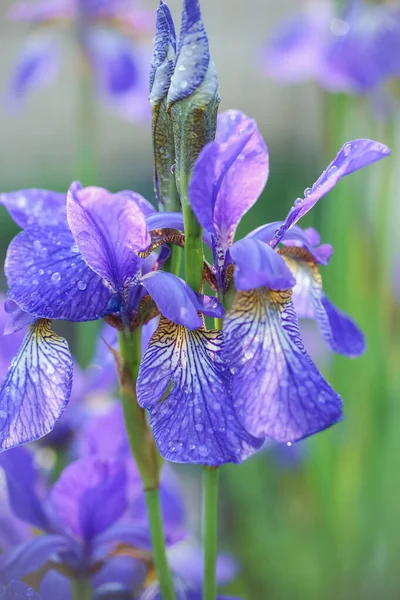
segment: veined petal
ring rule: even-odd
[[[331,426],[342,418],[342,402],[339,396],[326,382],[306,352],[300,337],[297,320],[291,300],[291,291],[275,292],[264,287],[248,292],[238,292],[231,309],[226,315],[224,321],[225,349],[225,359],[232,372],[232,392],[235,409],[244,427],[255,436],[267,436],[279,442],[294,442]]]
[[[262,286],[266,286],[272,289],[283,290],[291,288],[295,285],[296,281],[284,261],[275,250],[260,240],[251,238],[244,238],[233,245],[230,249],[230,255],[235,265],[235,285],[238,290],[251,290]]]
[[[171,84],[168,95],[168,106],[180,99],[186,98],[194,93],[204,81],[210,64],[210,56],[208,39],[202,19],[201,14],[199,0],[183,0],[182,18],[177,50],[175,69],[171,80]]]
[[[276,232],[270,243],[273,248],[280,242],[286,232],[302,217],[325,195],[336,185],[341,178],[368,165],[384,158],[390,154],[390,149],[386,146],[378,142],[367,139],[358,139],[346,143],[339,152],[334,160],[322,174],[313,186],[305,191],[304,199],[297,199],[290,211],[283,225]]]
[[[71,392],[72,378],[72,361],[67,342],[53,332],[47,320],[39,320],[29,328],[18,354],[12,363],[0,387],[0,450],[6,450],[40,438],[50,432],[66,407]]]
[[[106,281],[114,291],[120,291],[134,279],[140,269],[141,260],[135,252],[146,249],[150,244],[150,238],[146,224],[145,216],[131,197],[123,193],[113,194],[102,188],[93,187],[81,188],[75,183],[69,189],[67,203],[67,212],[69,225],[79,248],[87,264]]]
[[[196,162],[189,188],[190,203],[202,227],[209,232],[217,236],[224,249],[231,245],[238,223],[242,217],[257,200],[268,179],[269,167],[268,151],[254,121],[238,111],[230,111],[219,116],[216,140],[204,147]]]
[[[350,317],[336,308],[323,292],[322,285],[322,279],[315,261],[311,255],[305,249],[291,248],[279,250],[296,279],[296,284],[293,290],[293,302],[298,317],[316,320],[324,340],[333,351],[351,357],[360,356],[365,350],[365,338],[362,332]]]
[[[75,321],[95,320],[107,313],[107,306],[112,296],[112,292],[99,275],[89,268],[82,256],[69,228],[58,226],[33,226],[18,234],[10,244],[7,254],[5,268],[8,284],[10,288],[9,295],[23,310],[37,317]]]
[[[159,102],[167,96],[174,69],[176,45],[176,35],[173,20],[168,6],[162,1],[157,11],[156,30],[156,35],[154,39],[153,53],[149,76],[150,98],[150,102]]]
[[[12,581],[6,588],[1,596],[1,600],[43,600],[32,588],[21,582]]]
[[[223,340],[222,332],[201,330],[191,331],[162,318],[158,328],[151,339],[142,361],[139,374],[137,388],[139,404],[150,411],[150,423],[159,452],[165,459],[175,462],[193,463],[216,466],[229,462],[239,463],[257,450],[262,444],[262,440],[257,440],[248,434],[239,423],[232,404],[230,372],[222,360]]]
[[[69,465],[53,487],[50,496],[50,505],[56,516],[67,530],[87,543],[111,527],[122,515],[126,508],[126,473],[124,463],[115,459],[103,460],[99,458],[85,458],[77,461]]]
[[[4,329],[4,335],[14,334],[18,332],[23,333],[20,331],[29,325],[31,325],[37,318],[24,311],[12,300],[8,299],[5,304],[5,309],[8,315]],[[8,344],[8,340],[3,342],[6,347]],[[13,336],[13,340],[20,337],[13,335]],[[12,356],[14,356],[18,348],[17,347]],[[3,369],[0,367],[0,377]],[[0,359],[0,365],[2,361]]]
[[[49,529],[49,520],[45,512],[43,499],[39,496],[39,483],[43,486],[42,492],[45,493],[45,488],[42,481],[40,482],[38,469],[34,465],[33,456],[29,451],[22,447],[16,448],[9,452],[3,453],[0,457],[0,466],[4,471],[6,477],[9,500],[13,511],[17,517],[38,529],[45,531]]]
[[[25,228],[31,225],[54,225],[58,223],[66,226],[66,194],[55,192],[48,190],[32,188],[32,189],[21,190],[14,192],[4,193],[0,194],[0,204],[4,205],[12,218],[21,228]]]
[[[200,310],[204,315],[220,318],[223,314],[223,308],[216,298],[210,297],[195,293],[185,281],[169,273],[161,271],[153,271],[142,277],[141,282],[156,303],[162,315],[178,324],[183,325],[191,329],[196,329],[202,327],[203,322],[198,313]]]
[[[7,92],[6,100],[9,108],[17,108],[25,97],[27,93],[34,89],[46,87],[55,79],[58,73],[61,59],[58,39],[52,35],[44,35],[42,34],[28,39],[18,56]]]

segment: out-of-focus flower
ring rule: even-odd
[[[138,254],[150,246],[151,240],[145,217],[155,211],[141,196],[132,192],[111,193],[101,188],[84,188],[75,182],[70,189],[67,202],[64,195],[38,190],[30,190],[2,195],[0,199],[17,223],[25,229],[11,242],[5,267],[9,288],[9,297],[17,303],[18,307],[36,319],[30,328],[0,388],[0,403],[3,416],[0,428],[0,448],[5,449],[40,438],[51,430],[67,405],[71,390],[72,372],[72,360],[66,342],[50,330],[50,319],[77,321],[95,320],[108,316],[119,327],[134,327],[139,315],[144,297],[150,294],[154,309],[173,321],[194,330],[203,323],[198,311],[211,316],[222,316],[222,308],[216,299],[194,293],[184,281],[171,274],[157,270],[159,263],[153,257],[143,258]]]
[[[335,3],[328,0],[312,0],[305,4],[303,12],[285,23],[265,46],[263,54],[264,71],[267,75],[287,83],[292,83],[309,80],[315,80],[324,88],[330,91],[363,94],[375,91],[388,80],[400,76],[400,68],[398,58],[400,51],[400,7],[398,3],[375,4],[361,0],[349,0],[340,14],[335,8]]]
[[[218,456],[224,456],[229,446],[219,434],[220,427],[224,432],[232,411],[247,431],[258,438],[268,437],[281,442],[294,442],[329,427],[342,418],[342,400],[321,375],[305,350],[298,328],[297,317],[315,319],[325,340],[332,350],[348,356],[359,356],[364,350],[364,336],[353,321],[333,305],[323,292],[318,263],[327,264],[332,251],[330,246],[319,246],[319,235],[313,230],[304,231],[295,224],[343,177],[388,155],[390,151],[385,145],[369,140],[354,140],[345,145],[313,186],[305,191],[304,198],[296,200],[285,221],[263,225],[243,239],[232,243],[239,220],[256,201],[268,178],[268,152],[254,122],[242,113],[230,111],[219,117],[216,140],[205,147],[196,162],[189,188],[190,203],[213,251],[214,263],[211,273],[214,277],[214,286],[220,295],[230,292],[233,269],[236,294],[223,320],[223,338],[221,332],[203,332],[210,338],[192,340],[184,331],[176,338],[181,345],[184,339],[188,366],[175,355],[177,349],[171,345],[173,325],[162,321],[143,358],[138,383],[138,398],[142,406],[150,410],[153,432],[161,454],[170,460],[190,462],[190,450],[197,460],[196,446],[206,447],[204,460],[216,465]],[[179,227],[179,214],[160,215],[165,227]],[[212,344],[213,358],[208,362],[208,342]],[[203,370],[195,379],[193,363]],[[240,438],[230,434],[238,448]],[[212,440],[217,440],[221,447],[214,449]],[[224,378],[224,386],[217,385]]]
[[[60,69],[62,62],[60,43],[60,37],[55,29],[56,25],[69,24],[79,43],[86,64],[79,64],[80,69],[90,67],[93,74],[96,88],[109,105],[127,119],[139,120],[148,114],[147,89],[147,52],[139,37],[150,33],[152,12],[144,9],[137,0],[119,0],[111,2],[80,0],[32,0],[31,2],[21,1],[14,2],[7,12],[7,17],[12,20],[31,23],[37,26],[35,32],[28,38],[19,55],[11,80],[8,92],[8,99],[11,106],[17,106],[32,89],[49,85],[54,80]]]

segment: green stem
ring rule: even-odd
[[[216,570],[216,566],[218,546],[218,498],[219,476],[219,469],[210,467],[203,467],[203,540],[204,562],[203,595],[203,600],[216,600],[217,589]]]
[[[72,596],[73,600],[91,600],[92,596],[92,587],[90,579],[83,578],[83,579],[71,579]]]
[[[181,173],[181,198],[183,210],[185,237],[185,251],[184,255],[185,273],[186,282],[197,293],[201,288],[203,280],[203,272],[204,258],[202,238],[202,229],[195,216],[189,202],[187,194],[187,183],[185,174]]]
[[[144,410],[140,407],[137,401],[136,386],[141,358],[141,326],[133,332],[124,331],[119,336],[120,351],[122,360],[120,378],[120,393],[122,402],[127,433],[132,453],[142,479],[146,500],[152,543],[154,561],[160,588],[161,595],[163,600],[175,600],[175,596],[172,579],[167,559],[160,506],[159,491],[159,484],[160,458],[156,449],[152,435],[146,421]]]
[[[149,520],[152,543],[153,557],[161,592],[162,600],[175,600],[175,594],[165,548],[165,541],[164,536],[159,493],[158,489],[151,489],[145,491],[147,510]]]

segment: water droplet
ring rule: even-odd
[[[34,293],[33,291],[30,295],[31,300],[35,300],[38,299],[39,295],[39,294],[36,290]]]
[[[6,412],[2,410],[1,412],[0,410],[0,419],[5,419],[7,417],[7,413]]]
[[[39,275],[44,275],[45,271],[42,269],[39,270]]]
[[[209,451],[206,445],[203,444],[199,446],[198,451],[200,455],[201,456],[205,457],[206,456],[209,454]]]
[[[328,178],[332,178],[336,173],[338,171],[338,167],[336,165],[332,165],[327,171],[327,176]]]
[[[81,280],[80,279],[77,283],[77,285],[78,289],[82,291],[86,290],[87,286],[87,283],[85,281]]]
[[[201,432],[203,431],[204,427],[202,424],[199,423],[195,425],[195,427],[196,431]]]
[[[196,448],[196,444],[189,444],[189,448],[190,450],[194,450]]]
[[[32,284],[36,286],[37,285],[39,284],[39,281],[36,279],[35,278],[32,282]]]
[[[237,368],[233,367],[232,368],[231,366],[230,371],[232,375],[236,374],[237,370]]]
[[[42,258],[46,258],[48,254],[48,249],[44,247],[40,249],[40,255]]]
[[[295,200],[294,205],[296,207],[298,207],[302,205],[303,200],[299,198]]]
[[[184,71],[186,70],[186,66],[182,64],[183,65],[179,65],[178,67],[178,71]]]
[[[291,447],[292,445],[291,441],[290,443],[289,441],[287,444],[288,447]]]
[[[176,165],[175,163],[171,166],[170,170],[171,174],[175,174],[176,170]]]
[[[36,240],[33,242],[33,246],[35,250],[40,251],[42,247],[42,245],[40,241],[41,240]]]
[[[343,149],[344,154],[346,157],[350,154],[352,147],[351,143],[346,143]]]
[[[304,195],[306,199],[312,192],[312,189],[311,188],[307,188],[304,191]]]
[[[61,276],[60,273],[56,272],[54,273],[53,273],[51,277],[51,281],[54,285],[58,285],[59,284],[61,280]]]
[[[180,82],[180,88],[183,90],[187,88],[188,86],[188,82],[185,80],[184,80]]]

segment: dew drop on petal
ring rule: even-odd
[[[59,272],[54,272],[51,277],[51,281],[54,285],[58,285],[59,284],[61,280],[61,276]]]
[[[184,80],[180,82],[180,88],[182,89],[186,89],[188,86],[188,82],[185,80]]]
[[[170,170],[171,174],[175,174],[176,169],[176,165],[175,163],[171,166]]]
[[[204,457],[208,455],[209,453],[209,451],[206,445],[203,444],[199,446],[198,451],[200,455]]]
[[[42,247],[42,245],[40,241],[41,240],[36,240],[33,242],[33,246],[35,250],[40,251]]]
[[[199,423],[195,425],[195,427],[196,431],[201,432],[203,431],[204,427],[201,423]]]
[[[80,279],[77,283],[77,286],[79,290],[84,291],[87,287],[87,283],[85,281],[81,280]]]

